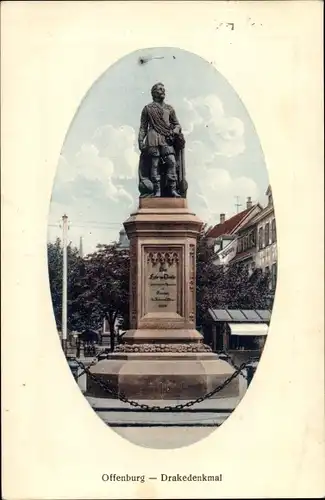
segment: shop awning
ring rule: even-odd
[[[268,310],[250,310],[242,309],[244,310],[226,309],[209,309],[208,311],[211,319],[215,322],[227,322],[241,323],[243,322],[251,324],[252,323],[265,323],[270,321],[271,316],[271,312]]]
[[[249,336],[263,336],[267,335],[268,331],[268,325],[264,323],[229,323],[229,327],[232,335]]]

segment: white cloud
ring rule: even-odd
[[[226,116],[224,110],[221,100],[215,94],[204,96],[200,96],[191,100],[184,98],[180,108],[180,116],[182,116],[182,125],[184,129],[184,134],[189,138],[194,131],[198,132],[202,136],[208,136],[213,146],[213,151],[215,155],[222,155],[228,157],[236,156],[245,150],[244,129],[244,125],[242,121],[236,117]]]
[[[189,136],[193,131],[195,127],[203,123],[203,117],[199,114],[195,104],[195,100],[190,100],[184,97],[178,110],[177,109],[177,114],[182,126],[183,132],[185,136]]]
[[[139,155],[135,150],[135,132],[132,127],[126,126],[116,129],[110,125],[106,125],[97,129],[89,142],[82,144],[78,152],[69,161],[61,155],[58,163],[57,176],[55,180],[57,192],[61,185],[75,181],[77,177],[85,181],[97,181],[104,187],[107,197],[113,201],[118,202],[120,198],[128,199],[131,205],[133,202],[133,197],[123,188],[123,180],[135,178],[139,159]]]
[[[68,162],[65,158],[64,156],[60,155],[58,163],[55,181],[56,184],[62,184],[72,182],[75,180],[75,173],[74,169],[72,169]]]
[[[135,176],[138,164],[139,153],[135,150],[136,140],[135,130],[131,126],[124,125],[118,128],[115,128],[111,125],[105,125],[96,130],[92,139],[92,143],[96,146],[101,157],[108,158],[113,162],[113,173],[114,177],[122,179],[127,178],[132,178]]]
[[[50,219],[61,218],[65,211],[71,220],[70,239],[78,246],[80,235],[84,236],[84,251],[93,251],[99,242],[106,243],[116,239],[124,221],[135,206],[137,199],[128,191],[132,185],[136,186],[139,155],[136,144],[136,131],[127,125],[116,128],[111,125],[105,125],[98,128],[89,140],[81,145],[77,154],[68,158],[60,157],[55,185],[55,197],[51,206]],[[220,167],[220,156],[233,157],[245,151],[244,132],[244,125],[238,118],[225,115],[223,104],[216,95],[208,95],[189,100],[185,98],[181,104],[179,111],[179,116],[187,141],[185,153],[186,172],[189,185],[189,206],[205,221],[211,224],[217,224],[221,211],[229,217],[235,213],[235,197],[239,196],[244,209],[247,196],[251,196],[253,200],[258,200],[258,189],[256,183],[250,178],[243,176],[235,178],[224,168]],[[114,227],[96,227],[96,221],[121,221],[121,225]],[[73,221],[95,221],[95,226],[80,228],[73,225]],[[59,237],[61,231],[50,227],[50,239],[56,230]],[[65,198],[59,195],[65,191]]]
[[[218,223],[220,213],[226,213],[227,219],[236,213],[235,206],[237,195],[241,204],[240,210],[246,209],[246,201],[248,196],[252,197],[253,202],[257,200],[259,195],[259,191],[256,183],[251,179],[245,176],[233,178],[228,170],[212,167],[202,167],[198,182],[198,191],[193,197],[192,207],[201,218],[211,224]]]
[[[101,182],[104,182],[112,177],[114,170],[114,165],[110,158],[101,156],[99,154],[99,150],[92,144],[83,144],[73,160],[72,161],[72,165],[76,170],[76,174],[88,180],[97,180]]]
[[[202,141],[196,140],[191,141],[189,139],[186,147],[185,154],[191,168],[195,169],[199,168],[203,164],[207,164],[213,161],[215,154],[212,150],[207,147]]]
[[[253,201],[258,200],[259,192],[257,185],[251,178],[244,176],[234,177],[229,170],[219,167],[219,156],[215,154],[207,145],[200,141],[194,141],[188,145],[186,156],[187,179],[189,184],[189,195],[191,199],[191,208],[205,221],[211,224],[216,224],[219,220],[220,213],[226,213],[228,218],[236,212],[235,205],[237,195],[241,204],[240,210],[245,209],[247,197],[251,197]]]
[[[112,177],[118,179],[129,179],[134,177],[137,169],[139,155],[135,148],[135,132],[133,128],[128,126],[122,126],[117,129],[110,125],[105,125],[96,130],[90,142],[82,145],[74,160],[75,165],[78,170],[78,174],[86,178],[104,181]]]

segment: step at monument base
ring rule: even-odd
[[[142,353],[113,353],[109,359],[102,360],[90,368],[91,373],[98,376],[107,382],[110,389],[116,391],[131,400],[192,400],[203,396],[221,384],[234,373],[234,369],[226,362],[219,359],[217,355],[210,353],[150,353],[146,355]],[[102,398],[115,398],[88,376],[87,381],[87,396]],[[239,378],[235,377],[224,389],[214,395],[213,398],[239,397]]]
[[[144,343],[156,344],[163,343],[197,343],[202,344],[203,340],[202,336],[196,329],[188,329],[163,328],[159,329],[131,329],[126,331],[122,338],[123,344]]]

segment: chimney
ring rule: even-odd
[[[247,197],[246,208],[248,209],[252,208],[252,202],[251,197]]]
[[[225,221],[225,215],[226,214],[222,213],[220,215],[220,224],[223,224]]]

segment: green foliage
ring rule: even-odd
[[[53,307],[57,328],[60,330],[62,325],[62,297],[63,277],[62,279],[63,271],[63,249],[61,244],[61,240],[58,237],[55,242],[47,244],[49,280]],[[77,248],[68,245],[67,250],[67,261],[68,265],[67,282],[67,293],[69,298],[74,293],[75,289],[75,282],[76,278],[79,274],[80,259],[79,257]],[[73,324],[70,324],[71,329],[75,329]],[[73,319],[69,316],[68,314],[68,319]],[[68,322],[68,328],[69,326],[69,320]]]
[[[107,319],[109,325],[111,337],[111,347],[114,348],[115,336],[115,328],[117,324],[127,320],[129,309],[129,255],[127,251],[120,250],[115,243],[111,245],[99,245],[96,251],[84,258],[82,267],[79,271],[79,277],[76,281],[74,290],[71,299],[71,313],[88,319],[88,326],[95,325],[99,328],[102,324],[103,318]]]
[[[125,329],[128,329],[129,313],[129,252],[118,248],[117,244],[110,245],[98,245],[97,250],[83,259],[79,257],[77,248],[69,246],[67,250],[68,256],[68,326],[69,330],[83,331],[89,329],[99,330],[102,326],[103,318],[107,319],[111,335],[111,346],[114,350],[115,334],[115,327],[118,325]],[[225,267],[214,265],[215,256],[213,248],[208,243],[206,226],[199,235],[197,246],[197,275],[196,290],[197,312],[197,325],[203,324],[209,308],[250,309],[264,309],[269,307],[269,278],[258,270],[250,275],[246,267],[234,264]],[[61,329],[62,301],[62,262],[63,256],[61,243],[58,238],[55,243],[48,243],[48,256],[49,276],[53,306],[57,327]]]
[[[248,309],[265,309],[269,308],[269,277],[262,273],[260,269],[255,270],[251,275],[246,266],[242,264],[231,264],[227,266],[219,266],[214,264],[215,257],[213,248],[208,244],[206,227],[204,227],[199,235],[197,247],[197,281],[196,285],[197,307],[197,324],[202,324],[209,308]]]

